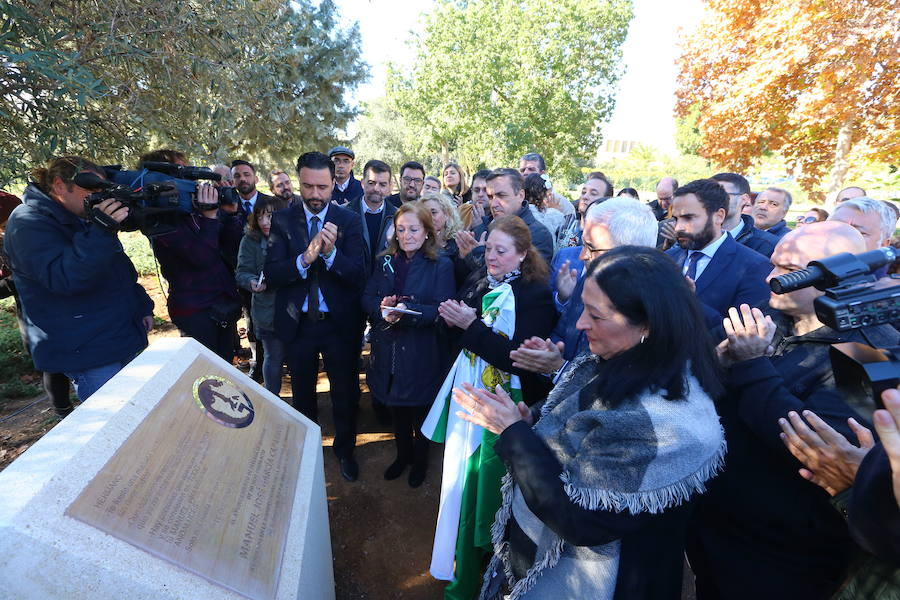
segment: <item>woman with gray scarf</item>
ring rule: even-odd
[[[481,596],[482,600],[555,598],[648,599],[680,599],[684,538],[692,500],[722,467],[726,443],[712,400],[722,392],[713,345],[695,297],[673,262],[657,250],[622,246],[608,252],[590,264],[582,296],[585,307],[577,326],[586,333],[591,349],[567,366],[544,404],[532,410],[515,403],[499,388],[493,393],[468,387],[454,390],[454,400],[467,411],[458,415],[499,435],[494,449],[509,469],[502,486],[503,501],[492,530],[495,554],[487,570]]]

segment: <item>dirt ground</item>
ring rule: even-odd
[[[406,474],[395,481],[385,481],[382,474],[395,457],[393,437],[389,429],[379,425],[372,411],[363,373],[360,380],[363,393],[360,408],[356,457],[360,467],[360,478],[351,484],[341,477],[337,460],[331,451],[333,429],[328,397],[328,382],[323,372],[318,384],[326,483],[337,600],[429,600],[441,598],[444,583],[434,580],[428,573],[440,491],[442,449],[433,444],[427,479],[421,487],[412,490],[406,482]],[[45,395],[6,403],[0,406],[0,471],[61,420],[55,415]],[[166,317],[164,299],[154,279],[142,281],[157,305],[156,315]],[[177,330],[170,324],[154,329],[150,341],[163,336],[178,336]],[[289,377],[284,377],[281,397],[290,399]],[[694,595],[687,584],[683,600],[692,600]]]

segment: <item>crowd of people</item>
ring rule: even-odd
[[[317,422],[320,357],[329,380],[335,453],[343,479],[357,481],[360,469],[354,457],[360,401],[360,355],[369,344],[366,379],[376,417],[393,428],[397,455],[382,474],[417,489],[425,480],[433,441],[443,448],[442,483],[430,573],[449,582],[444,598],[680,598],[685,554],[695,579],[697,599],[785,598],[800,599],[896,597],[900,590],[900,392],[886,391],[881,411],[870,397],[836,383],[828,347],[846,341],[892,348],[900,337],[890,324],[838,332],[820,321],[813,302],[823,293],[811,287],[780,295],[770,291],[768,280],[841,252],[858,253],[889,245],[900,214],[894,204],[873,199],[856,186],[840,192],[831,213],[815,207],[787,226],[792,194],[776,186],[754,193],[743,175],[722,172],[681,186],[673,176],[661,179],[649,204],[631,187],[618,191],[602,172],[588,173],[574,202],[555,191],[540,153],[525,154],[516,168],[500,167],[468,175],[458,163],[447,164],[436,178],[415,160],[395,169],[381,160],[368,160],[357,180],[355,154],[349,147],[300,154],[292,173],[274,168],[267,176],[271,196],[258,191],[257,167],[244,159],[212,167],[222,181],[198,185],[191,211],[179,213],[174,231],[150,239],[168,288],[168,313],[177,328],[231,363],[240,345],[237,324],[243,314],[251,348],[250,375],[279,396],[286,364],[293,407]],[[146,346],[154,309],[116,235],[130,209],[114,198],[87,205],[91,191],[74,181],[83,172],[106,178],[105,170],[83,157],[67,156],[35,171],[21,201],[4,195],[3,294],[15,295],[24,339],[59,415],[70,413],[67,379],[83,402]],[[188,165],[180,151],[158,150],[142,156],[138,168],[152,160]],[[234,187],[237,202],[221,201],[221,187]]]

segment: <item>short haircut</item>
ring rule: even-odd
[[[861,196],[865,196],[866,195],[866,191],[862,188],[858,186],[849,186],[845,188],[844,188],[838,192],[836,198],[840,198],[841,195],[846,191],[855,189],[860,191],[861,192]]]
[[[712,176],[712,179],[718,182],[727,182],[733,184],[737,189],[738,193],[743,194],[750,194],[751,190],[749,182],[745,177],[736,173],[724,172]]]
[[[254,165],[246,160],[240,159],[236,159],[231,162],[231,167],[232,169],[236,167],[241,165],[249,167],[256,174],[256,169]]]
[[[594,179],[603,181],[606,184],[607,188],[603,195],[603,196],[608,197],[614,197],[614,190],[612,182],[609,180],[605,174],[599,171],[595,171],[588,174],[587,180],[591,180]]]
[[[767,187],[765,191],[771,191],[782,194],[784,198],[784,206],[785,210],[789,209],[792,203],[792,197],[790,193],[786,190],[782,188],[774,187]]]
[[[615,246],[637,246],[656,247],[659,225],[651,209],[646,205],[634,199],[626,197],[614,197],[602,202],[596,203],[590,206],[585,215],[585,222],[601,223],[606,225]]]
[[[541,154],[535,152],[531,152],[526,154],[521,157],[520,162],[531,161],[537,161],[539,170],[543,172],[546,170],[546,166],[545,161]]]
[[[269,172],[267,180],[270,190],[274,191],[274,178],[278,175],[282,174],[287,175],[289,179],[290,177],[286,171],[278,169]]]
[[[420,163],[416,161],[408,161],[402,165],[399,172],[402,177],[404,171],[408,169],[416,170],[421,171],[424,179],[426,172],[424,166]]]
[[[424,178],[425,181],[431,181],[436,184],[440,187],[441,186],[441,182],[439,178],[435,176],[429,175]]]
[[[677,189],[679,186],[677,179],[673,177],[668,176],[662,178],[658,181],[657,182],[655,187],[658,187],[663,181],[667,179],[671,179],[673,191]]]
[[[490,172],[490,173],[485,179],[487,183],[501,177],[507,177],[509,180],[514,194],[518,194],[524,187],[524,181],[519,171],[509,168],[499,168]]]
[[[876,214],[879,216],[881,236],[883,240],[890,240],[896,230],[897,218],[896,213],[884,202],[866,196],[862,196],[847,200],[839,205],[829,219],[834,220],[838,210],[849,207],[865,214]]]
[[[687,185],[677,188],[672,197],[684,196],[688,194],[694,194],[702,204],[708,216],[721,209],[728,213],[729,199],[727,194],[721,186],[713,179],[700,179],[689,182]]]
[[[335,165],[328,156],[318,151],[303,153],[297,158],[296,169],[298,176],[302,168],[307,168],[313,170],[317,170],[328,169],[333,180],[335,173]]]
[[[142,169],[145,162],[162,162],[175,163],[182,162],[187,163],[187,158],[184,153],[176,150],[168,149],[159,149],[145,153],[139,157],[138,169]]]
[[[808,212],[815,212],[819,221],[824,221],[828,219],[829,215],[828,211],[817,207],[813,207]]]
[[[474,181],[478,179],[487,180],[487,177],[490,175],[491,171],[490,169],[481,169],[476,171],[472,177],[472,182],[474,185]]]
[[[375,159],[372,159],[365,163],[363,170],[363,177],[365,178],[370,171],[380,174],[385,173],[392,175],[391,167],[383,161]]]

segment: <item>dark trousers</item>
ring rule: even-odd
[[[329,382],[335,432],[333,450],[340,459],[352,457],[356,439],[356,423],[360,395],[359,380],[359,361],[360,349],[355,327],[342,327],[340,320],[328,315],[324,320],[310,321],[303,315],[304,320],[300,326],[298,334],[293,340],[287,343],[285,357],[291,376],[292,400],[293,407],[315,422],[318,422],[318,407],[316,391],[316,382],[318,374],[318,358],[321,353]]]
[[[231,364],[233,356],[233,333],[234,323],[229,323],[226,327],[222,327],[219,322],[212,320],[208,308],[186,317],[182,316],[172,318],[173,323],[177,326],[183,337],[192,337]]]
[[[430,442],[421,432],[421,427],[431,407],[427,406],[390,406],[397,450],[397,460],[406,462],[410,464],[422,466],[427,465]]]

